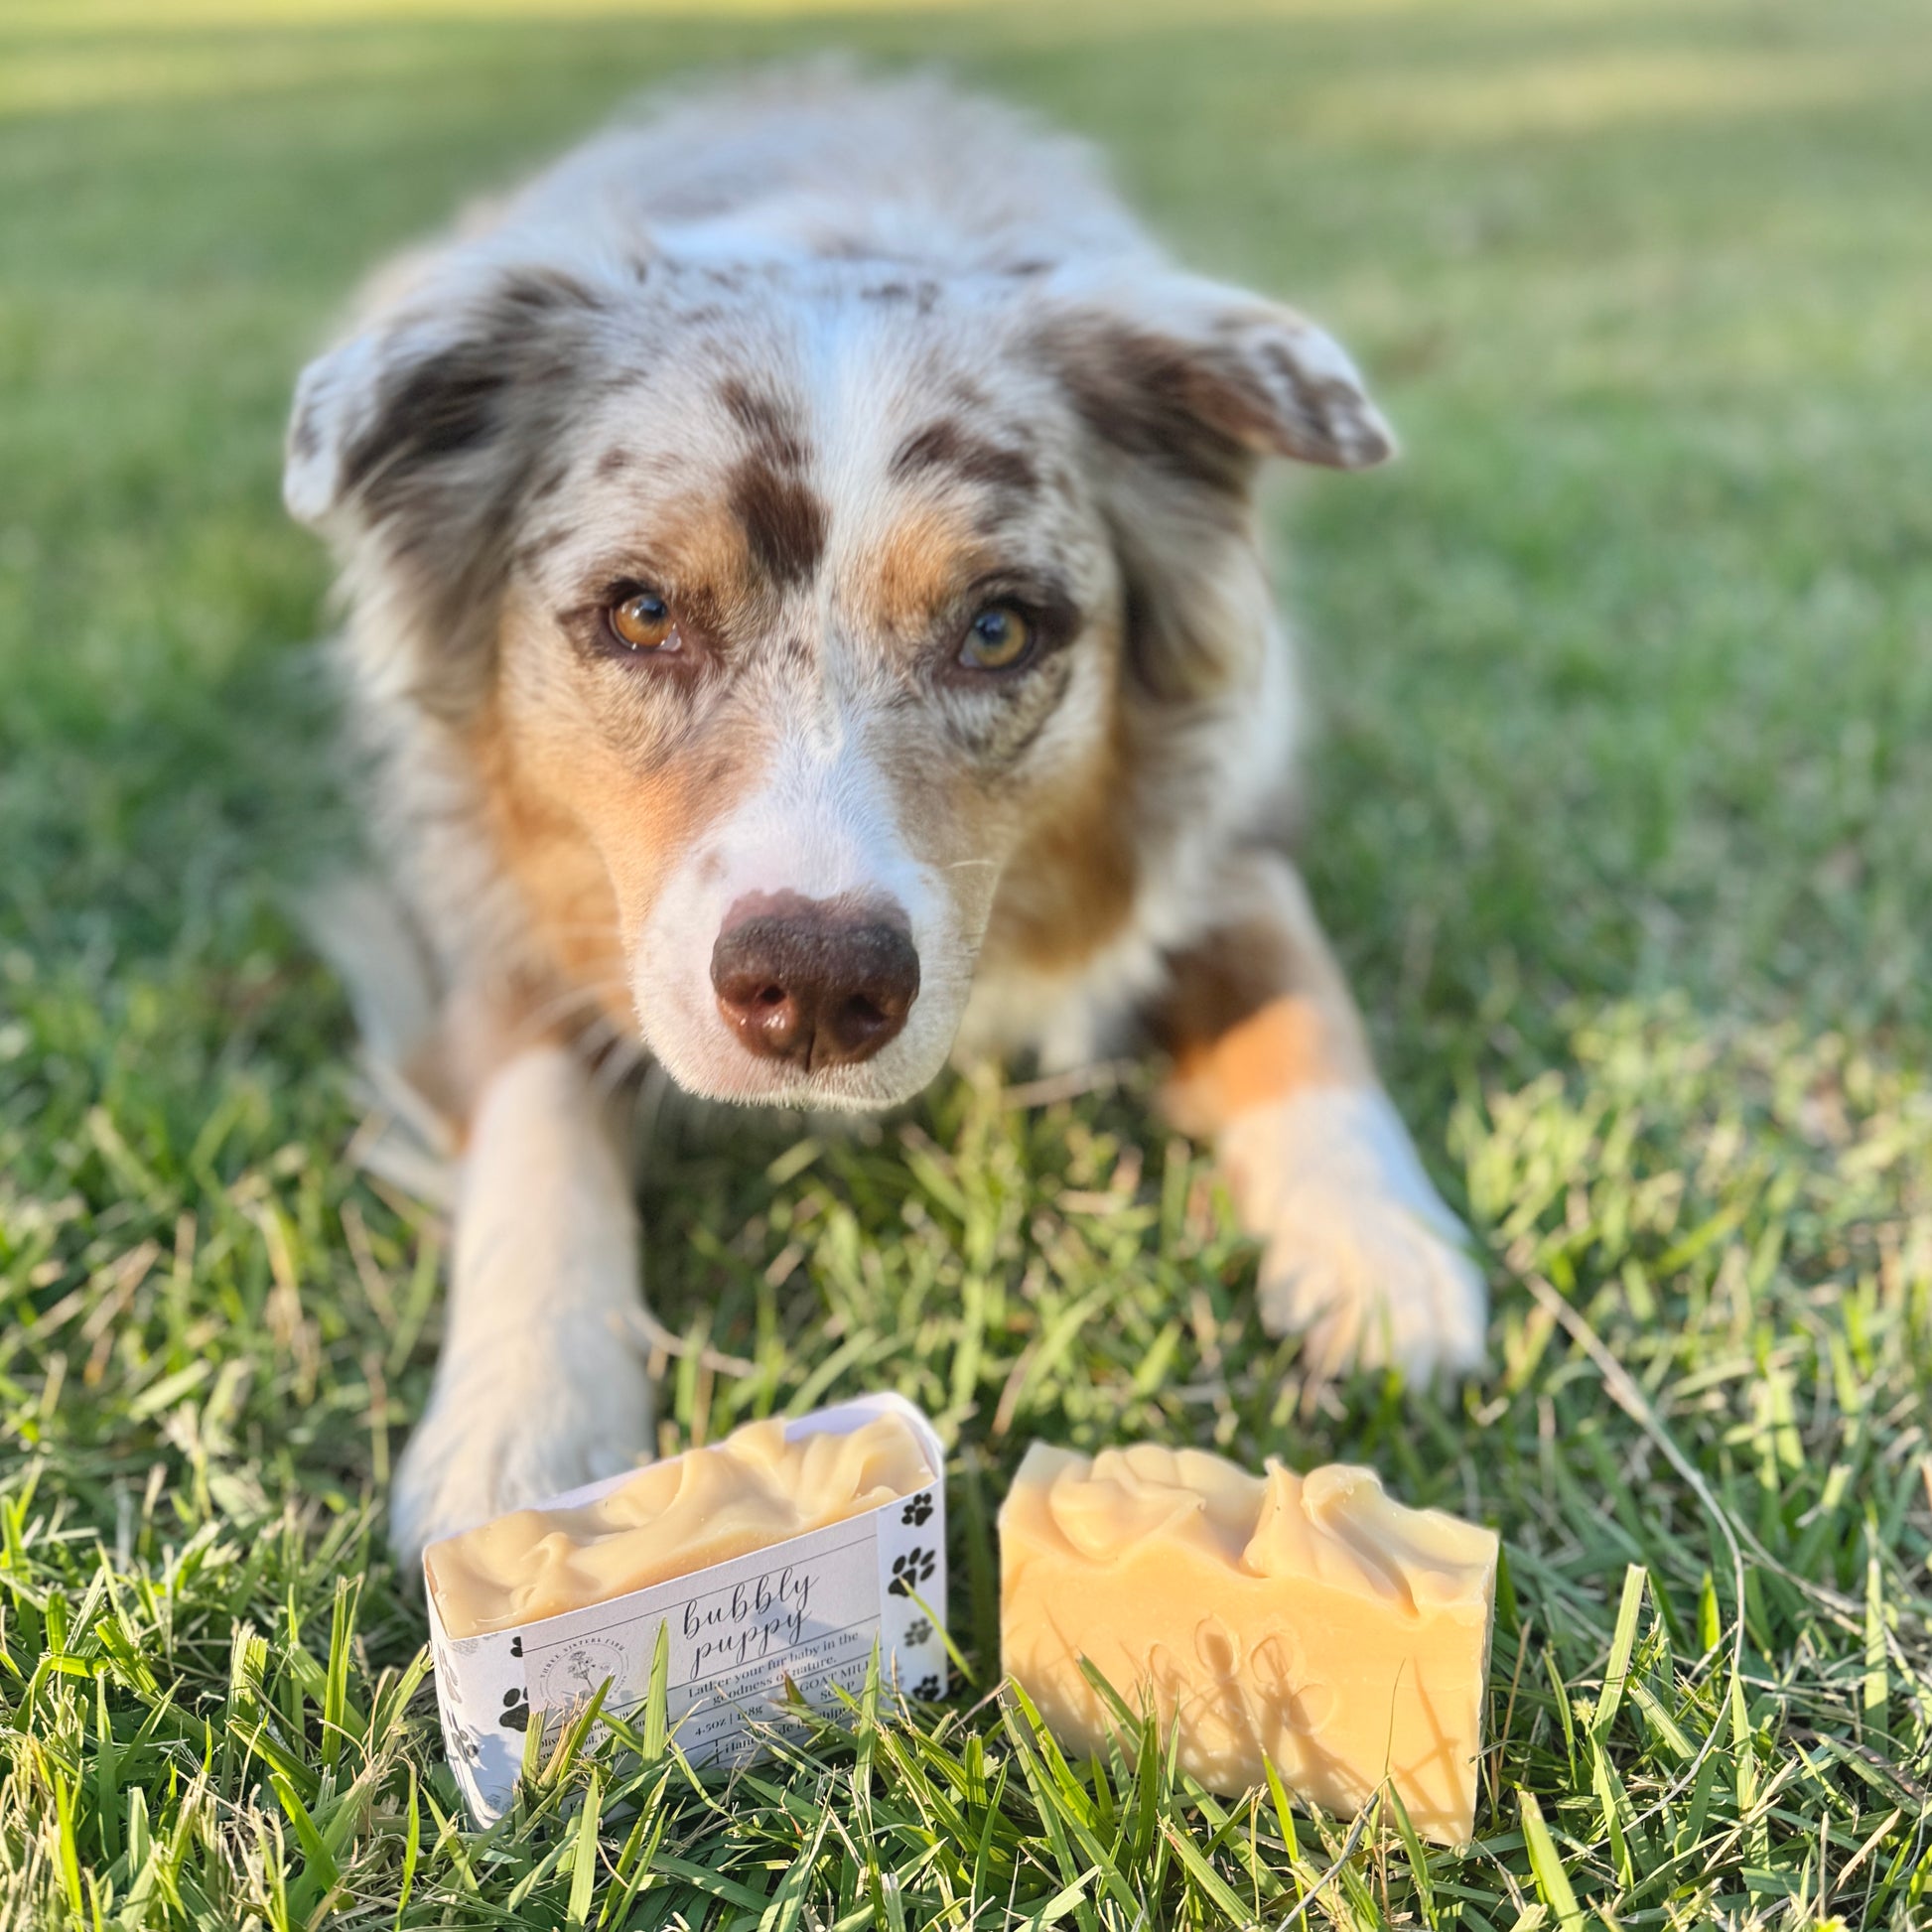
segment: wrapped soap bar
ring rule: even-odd
[[[825,1711],[862,1687],[876,1645],[885,1679],[912,1697],[940,1697],[946,1685],[943,1453],[927,1419],[899,1397],[877,1395],[794,1419],[752,1424],[719,1443],[512,1513],[430,1546],[423,1557],[439,1701],[451,1761],[475,1821],[488,1824],[508,1805],[530,1725],[557,1721],[602,1691],[602,1711],[624,1716],[644,1700],[661,1631],[668,1639],[667,1713],[677,1741],[695,1763],[740,1763],[759,1753],[771,1732],[797,1734],[792,1697]]]
[[[1083,1657],[1134,1711],[1152,1709],[1165,1736],[1175,1728],[1179,1764],[1209,1790],[1235,1796],[1265,1779],[1264,1759],[1306,1800],[1345,1813],[1355,1811],[1387,1778],[1422,1835],[1456,1845],[1472,1836],[1498,1549],[1497,1535],[1442,1512],[1411,1510],[1388,1497],[1373,1470],[1332,1464],[1301,1476],[1272,1461],[1261,1477],[1206,1451],[1140,1445],[1091,1457],[1035,1444],[1000,1512],[1003,1667],[1027,1692],[1063,1745],[1082,1751],[1100,1747],[1117,1723],[1080,1666]]]

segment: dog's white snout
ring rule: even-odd
[[[889,1106],[908,1097],[937,1072],[952,1044],[972,970],[972,943],[943,878],[914,853],[901,815],[905,807],[850,740],[834,758],[796,741],[777,749],[759,788],[721,821],[660,892],[634,947],[633,982],[646,1039],[659,1059],[686,1090],[733,1100],[853,1107]]]

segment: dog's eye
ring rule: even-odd
[[[1034,629],[1028,619],[1011,605],[997,604],[982,611],[973,619],[959,652],[959,662],[971,668],[994,671],[1015,668],[1030,654],[1034,641]]]
[[[676,634],[673,617],[665,600],[655,592],[641,589],[630,593],[609,608],[608,621],[615,637],[628,649],[638,652],[659,651],[674,643]]]

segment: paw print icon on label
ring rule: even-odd
[[[930,1493],[922,1492],[909,1499],[902,1510],[900,1520],[902,1524],[919,1527],[923,1527],[933,1514],[934,1504]]]
[[[526,1691],[522,1689],[512,1689],[504,1693],[503,1709],[498,1721],[500,1726],[520,1731],[527,1730],[530,1720],[530,1710]]]
[[[928,1581],[934,1573],[936,1561],[933,1553],[916,1546],[892,1562],[893,1578],[888,1589],[890,1593],[903,1596],[910,1595],[914,1588]]]

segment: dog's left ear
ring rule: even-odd
[[[1053,290],[1037,337],[1048,360],[1092,431],[1106,443],[1204,483],[1238,482],[1250,466],[1242,460],[1274,455],[1340,469],[1370,468],[1394,454],[1395,439],[1347,354],[1331,337],[1298,313],[1237,290],[1186,275],[1159,274],[1104,286]]]
[[[1194,701],[1237,688],[1265,647],[1270,608],[1252,534],[1251,491],[1262,459],[1277,455],[1342,469],[1368,468],[1393,454],[1394,438],[1345,352],[1328,335],[1299,315],[1258,297],[1155,265],[1139,274],[1053,278],[1038,288],[1030,326],[1034,349],[1062,390],[1092,441],[1093,477],[1109,523],[1125,592],[1126,659],[1136,687],[1158,701]]]

